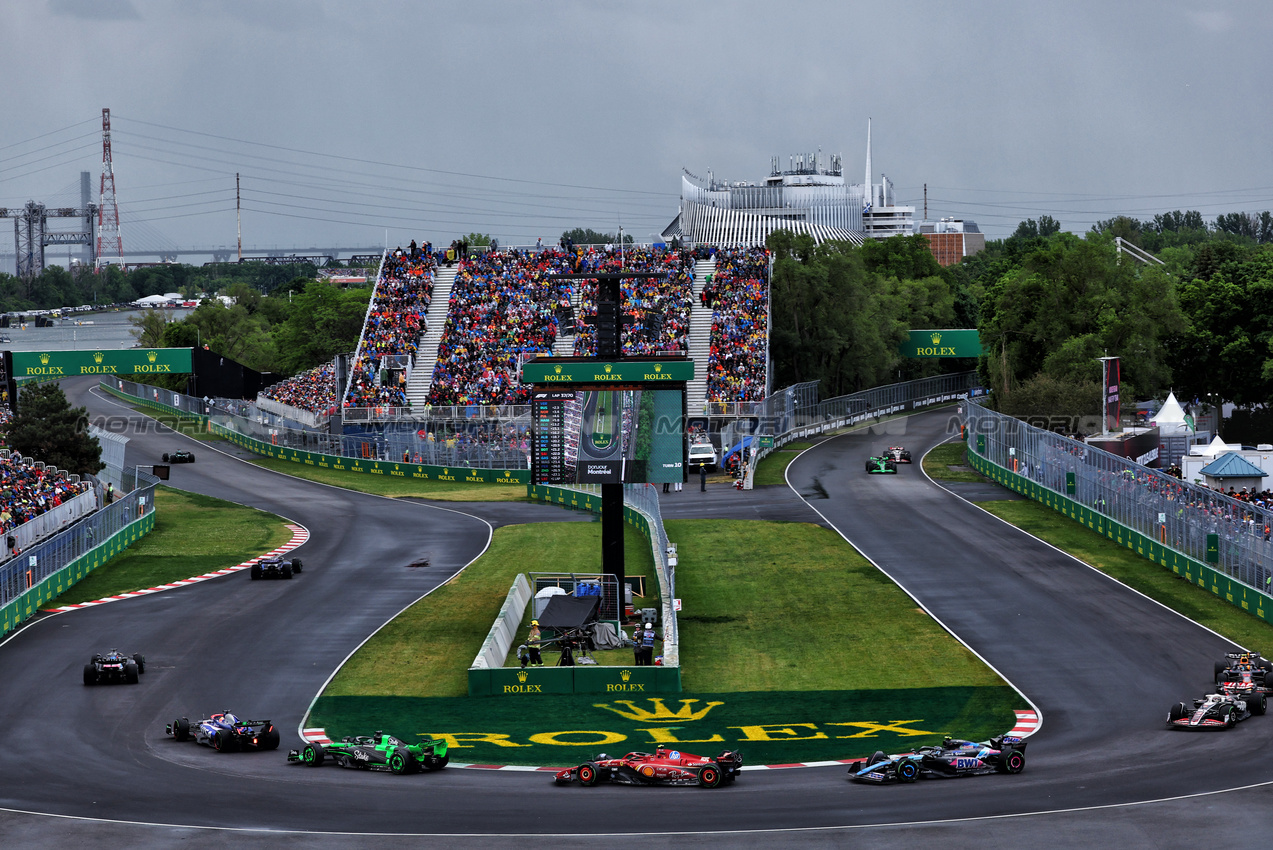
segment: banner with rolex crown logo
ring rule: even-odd
[[[910,358],[975,358],[980,356],[983,352],[978,329],[934,329],[932,330],[910,330],[907,339],[898,344],[899,355]]]
[[[179,374],[192,372],[192,353],[190,348],[154,348],[108,349],[96,349],[36,351],[12,352],[14,379],[72,377],[86,375]]]

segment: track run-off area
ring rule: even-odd
[[[832,527],[910,594],[921,607],[1013,685],[1043,716],[1022,774],[880,787],[849,784],[843,766],[747,771],[729,788],[555,787],[543,772],[455,770],[409,777],[287,765],[282,751],[225,756],[164,737],[164,724],[179,716],[230,710],[272,720],[283,734],[282,749],[296,747],[307,710],[333,672],[377,628],[480,556],[500,523],[568,520],[568,512],[545,505],[394,501],[292,478],[246,463],[229,443],[202,444],[198,463],[175,468],[170,485],[272,512],[309,530],[303,578],[290,582],[248,582],[241,571],[162,592],[39,618],[0,645],[0,697],[4,767],[0,774],[0,837],[6,846],[225,846],[381,846],[385,835],[414,836],[410,843],[464,847],[544,841],[560,847],[639,839],[644,847],[705,843],[729,836],[749,846],[869,843],[882,848],[937,841],[956,846],[1179,846],[1262,835],[1273,807],[1272,719],[1255,718],[1223,733],[1184,734],[1164,728],[1170,704],[1202,693],[1230,642],[993,517],[927,479],[918,463],[925,451],[949,438],[952,409],[947,407],[820,441],[788,466],[789,492],[719,490],[700,499],[664,500],[664,517],[763,518],[767,500]],[[95,381],[64,382],[71,404],[87,406],[91,416],[129,419],[128,465],[158,463],[162,453],[192,447],[189,440],[94,392]],[[147,654],[147,671],[140,687],[84,688],[78,671],[89,655],[113,647]],[[890,444],[904,444],[917,460],[894,476],[865,475],[862,460]],[[899,680],[924,681],[925,670],[898,670]],[[426,556],[429,567],[403,570]]]

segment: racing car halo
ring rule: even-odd
[[[251,749],[260,750],[272,750],[278,748],[280,741],[279,732],[269,720],[242,720],[227,711],[193,723],[184,716],[165,726],[165,733],[180,741],[193,740],[197,743],[212,747],[220,752]]]
[[[734,782],[742,766],[742,755],[737,751],[724,751],[714,758],[700,756],[660,747],[654,753],[634,752],[615,758],[600,753],[594,760],[557,772],[554,782],[559,785],[571,784],[576,778],[583,787],[592,786],[600,782],[635,785],[696,785],[705,789]]]
[[[1244,694],[1216,693],[1192,701],[1192,709],[1183,702],[1175,704],[1170,710],[1167,720],[1168,728],[1196,729],[1201,728],[1230,729],[1239,722],[1256,715],[1264,715],[1267,710],[1267,696],[1259,690]]]
[[[992,773],[1018,774],[1024,769],[1026,742],[1018,737],[1004,735],[980,742],[946,738],[940,746],[922,747],[913,752],[889,756],[879,750],[866,761],[855,761],[849,766],[849,777],[855,781],[880,784],[892,781],[903,783],[913,782],[922,777],[951,778]]]

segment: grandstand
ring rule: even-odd
[[[635,246],[607,250],[594,246],[557,250],[504,250],[468,257],[449,267],[426,253],[410,254],[398,250],[384,258],[341,404],[336,404],[336,365],[329,363],[280,383],[261,394],[262,400],[294,407],[292,418],[303,422],[302,411],[324,421],[339,409],[350,423],[431,421],[434,425],[388,441],[414,455],[438,440],[457,446],[469,440],[513,446],[524,444],[527,424],[520,421],[530,390],[520,384],[520,365],[539,354],[586,356],[595,354],[595,288],[580,280],[555,280],[556,275],[620,270],[667,273],[665,277],[633,279],[622,284],[624,312],[623,348],[625,355],[686,354],[696,362],[695,378],[687,387],[687,412],[691,415],[732,411],[736,404],[763,399],[768,389],[769,254],[761,247],[726,249]],[[500,411],[506,432],[479,436],[444,421],[472,419],[474,406]]]

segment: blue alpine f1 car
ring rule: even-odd
[[[889,756],[878,750],[869,760],[852,762],[849,771],[850,778],[855,781],[881,784],[892,781],[910,783],[922,777],[949,778],[992,773],[1018,774],[1024,769],[1026,743],[1021,738],[1004,735],[980,743],[946,737],[941,746],[922,747],[913,752]]]
[[[263,750],[277,749],[280,743],[280,734],[269,720],[242,720],[228,711],[215,714],[206,719],[194,722],[185,717],[180,718],[165,727],[165,733],[180,741],[193,740],[197,743],[212,747],[220,752],[250,749]]]

